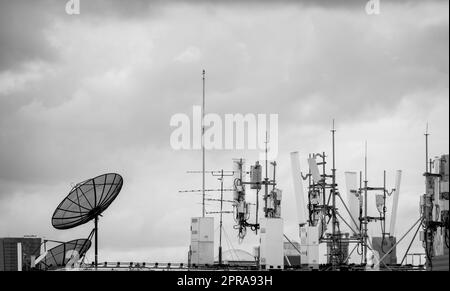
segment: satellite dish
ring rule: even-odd
[[[56,209],[52,217],[52,225],[57,229],[63,230],[73,228],[84,224],[94,219],[95,226],[94,230],[95,234],[95,266],[97,266],[98,260],[98,218],[108,207],[114,200],[122,189],[123,183],[123,179],[119,174],[109,173],[85,181],[76,185],[59,205]]]
[[[63,243],[47,251],[45,257],[40,260],[39,264],[42,269],[55,269],[63,267],[67,267],[66,266],[70,259],[67,255],[69,252],[78,254],[80,258],[84,256],[91,246],[91,241],[88,239],[79,239],[64,243]]]

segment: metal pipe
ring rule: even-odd
[[[255,230],[256,235],[258,234],[259,222],[259,193],[260,189],[256,190],[256,232]]]
[[[367,247],[368,235],[367,237],[368,229],[368,219],[367,221],[368,213],[368,205],[367,201],[368,193],[368,185],[367,174],[368,176],[367,167],[367,140],[365,143],[365,164],[364,166],[365,170],[364,191],[364,261],[367,265]]]
[[[97,269],[98,263],[98,216],[96,216],[94,221],[95,225],[95,269]]]
[[[361,231],[362,233],[363,229],[363,219],[362,221],[363,213],[363,206],[360,201],[359,210],[359,228]],[[360,171],[359,174],[360,177],[359,182],[359,194],[361,199],[363,199],[363,203],[364,203],[364,199],[362,196],[362,171]],[[361,235],[361,240],[360,238],[363,254],[364,256],[364,235],[365,234]],[[365,258],[361,257],[361,263],[363,263],[364,259]]]
[[[356,244],[352,251],[351,251],[345,260],[344,263],[346,263],[350,260],[351,256],[358,246],[358,244]]]
[[[322,156],[322,167],[323,181],[322,185],[323,195],[323,202],[325,206],[326,196],[326,175],[326,159],[325,152],[323,152],[321,158]],[[316,182],[319,183],[321,182]],[[328,206],[328,203],[327,204]]]
[[[409,245],[401,262],[400,265],[403,265],[404,260],[405,260],[412,245],[420,229],[421,229],[422,223],[420,223],[419,226],[416,231],[413,238],[412,239]],[[423,222],[423,217],[422,220],[421,222]]]
[[[339,197],[344,207],[349,215],[349,216],[352,220],[355,225],[357,226],[359,225],[355,222],[357,221],[355,220],[347,206],[340,195],[338,193],[337,197],[338,195],[338,199]],[[359,232],[355,232],[352,228],[352,232],[353,230],[356,234],[357,233]]]
[[[386,193],[387,193],[386,186],[386,170],[384,170],[383,175],[383,222],[382,220],[383,228],[383,234],[382,232],[383,241],[384,241],[386,230]]]
[[[301,252],[293,243],[285,234],[283,234],[286,239],[294,248],[300,255],[300,266],[301,264],[301,254],[302,254]]]
[[[311,175],[312,177],[311,170],[308,166],[308,194],[307,192],[308,200],[308,206],[307,204],[308,215],[307,224],[309,221],[309,226],[312,226],[313,224],[311,212],[311,197],[310,192],[311,194],[311,188],[313,192],[315,189],[312,185],[312,180]],[[311,154],[309,154],[309,158],[311,158]]]
[[[339,213],[336,213],[338,217],[339,216],[342,220],[350,229],[351,230],[356,233],[354,230],[347,222]]]
[[[273,186],[272,190],[275,190],[276,184],[276,167],[277,163],[274,161],[275,162],[271,163],[273,166],[273,183],[272,187]]]
[[[223,181],[224,177],[224,173],[222,169],[221,174],[221,190],[220,209],[220,227],[219,250],[219,265],[222,265],[222,237],[223,219],[223,187],[224,183]]]

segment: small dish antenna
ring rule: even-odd
[[[38,262],[41,268],[46,270],[51,269],[55,269],[59,268],[64,267],[68,264],[73,254],[77,254],[78,258],[82,258],[87,252],[91,246],[91,241],[88,239],[77,239],[59,245],[53,248],[46,252],[44,258],[38,258]],[[67,256],[69,253],[71,256]]]

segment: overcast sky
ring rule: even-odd
[[[363,170],[364,141],[368,141],[369,183],[376,187],[382,183],[383,170],[387,170],[389,188],[394,186],[395,169],[404,170],[396,236],[402,235],[419,217],[419,199],[424,190],[424,134],[426,123],[430,123],[430,152],[432,156],[448,153],[449,143],[449,1],[381,1],[381,14],[368,16],[365,11],[366,0],[341,1],[250,1],[192,1],[123,1],[81,0],[81,14],[69,16],[65,11],[66,1],[46,0],[38,1],[0,0],[0,237],[33,234],[51,239],[68,240],[88,236],[93,224],[64,231],[53,230],[50,219],[53,211],[74,184],[106,172],[119,172],[124,178],[124,189],[100,220],[100,260],[179,262],[187,260],[190,217],[201,215],[200,195],[178,194],[178,190],[201,189],[201,176],[185,174],[189,170],[201,170],[201,153],[197,151],[174,151],[170,145],[170,118],[177,113],[192,114],[192,106],[201,104],[202,90],[201,71],[207,69],[207,111],[217,113],[279,113],[278,183],[284,191],[282,208],[286,233],[291,239],[298,240],[289,152],[300,151],[304,171],[307,153],[330,150],[330,131],[332,118],[336,119],[337,164],[339,189],[345,193],[344,172]],[[232,169],[232,158],[244,157],[252,164],[258,157],[258,151],[212,151],[207,153],[207,169]],[[234,247],[251,251],[257,240],[251,233],[243,245],[239,247],[229,214],[226,218],[227,234]],[[208,187],[219,188],[217,180],[209,177]],[[372,225],[372,236],[380,233],[380,225]],[[415,242],[413,252],[423,252],[419,242]],[[375,215],[375,202],[370,203],[370,212]],[[210,203],[208,209],[217,211],[217,204]],[[406,241],[398,250],[401,256],[405,250]]]

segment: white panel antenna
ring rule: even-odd
[[[315,158],[313,156],[312,158],[308,158],[308,162],[309,168],[310,169],[313,180],[316,184],[322,181],[322,179],[320,175],[319,169]]]
[[[306,208],[304,190],[302,181],[302,177],[299,156],[299,152],[291,152],[291,165],[292,175],[294,187],[294,193],[296,201],[298,221],[298,225],[306,224],[307,222]]]
[[[393,194],[394,195],[393,200],[392,211],[391,215],[390,228],[390,234],[391,236],[395,236],[395,232],[396,222],[398,207],[399,198],[401,182],[402,175],[402,171],[398,170],[396,173],[395,186],[395,190]]]

